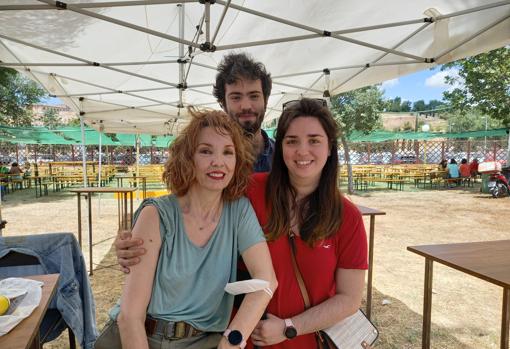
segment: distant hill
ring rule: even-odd
[[[411,130],[415,129],[416,116],[412,113],[381,113],[382,121],[383,125],[383,129],[389,131],[403,131],[407,129]],[[419,128],[424,124],[429,124],[430,128],[430,131],[442,131],[447,129],[447,121],[439,118],[439,117],[426,116],[420,115],[418,118]]]

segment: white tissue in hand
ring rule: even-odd
[[[269,287],[270,285],[268,281],[259,279],[249,279],[251,280],[237,281],[239,282],[228,283],[225,287],[225,291],[230,294],[235,295],[249,293],[259,291]]]

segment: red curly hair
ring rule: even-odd
[[[241,127],[225,113],[221,111],[207,110],[201,110],[190,109],[189,111],[192,117],[190,122],[169,147],[169,158],[165,164],[162,178],[171,192],[178,196],[182,196],[186,194],[191,186],[196,180],[195,167],[193,161],[193,157],[198,145],[198,137],[203,128],[209,127],[213,128],[218,134],[231,137],[235,149],[236,163],[233,176],[227,187],[223,191],[222,198],[226,201],[231,201],[240,198],[245,192],[252,169],[254,158],[252,152],[253,147],[249,140],[243,134]]]

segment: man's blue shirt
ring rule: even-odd
[[[262,153],[260,153],[255,162],[253,168],[254,172],[268,172],[271,170],[272,160],[274,152],[275,144],[274,140],[271,139],[264,130],[260,130],[264,140],[264,148]]]

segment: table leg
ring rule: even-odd
[[[122,220],[122,227],[123,229],[127,229],[127,217],[128,219],[127,210],[127,193],[123,193],[122,196],[123,203]]]
[[[133,223],[133,194],[131,191],[130,196],[130,219],[128,227],[130,230]]]
[[[369,242],[369,266],[368,270],[367,293],[367,302],[366,306],[367,318],[371,320],[372,293],[372,289],[373,267],[373,248],[374,242],[375,220],[375,216],[370,214],[370,219]]]
[[[81,213],[81,197],[80,193],[77,193],[78,205],[78,239],[80,247],[82,246],[82,232]]]
[[[510,338],[509,334],[510,328],[510,288],[503,288],[503,301],[502,318],[501,341],[501,346],[500,344],[501,349],[509,349],[509,342]]]
[[[89,234],[89,262],[90,266],[89,275],[93,275],[93,257],[92,236],[92,215],[91,200],[92,194],[88,193],[88,214]]]
[[[121,194],[119,193],[117,193],[118,197],[118,202],[117,200],[118,206],[118,226],[119,232],[122,228],[121,219],[121,211],[122,213],[121,206],[122,201],[121,198]]]
[[[422,349],[429,349],[430,347],[431,316],[432,296],[432,290],[433,268],[433,261],[429,259],[426,259],[425,264],[425,271],[424,294],[423,321],[422,334]]]

